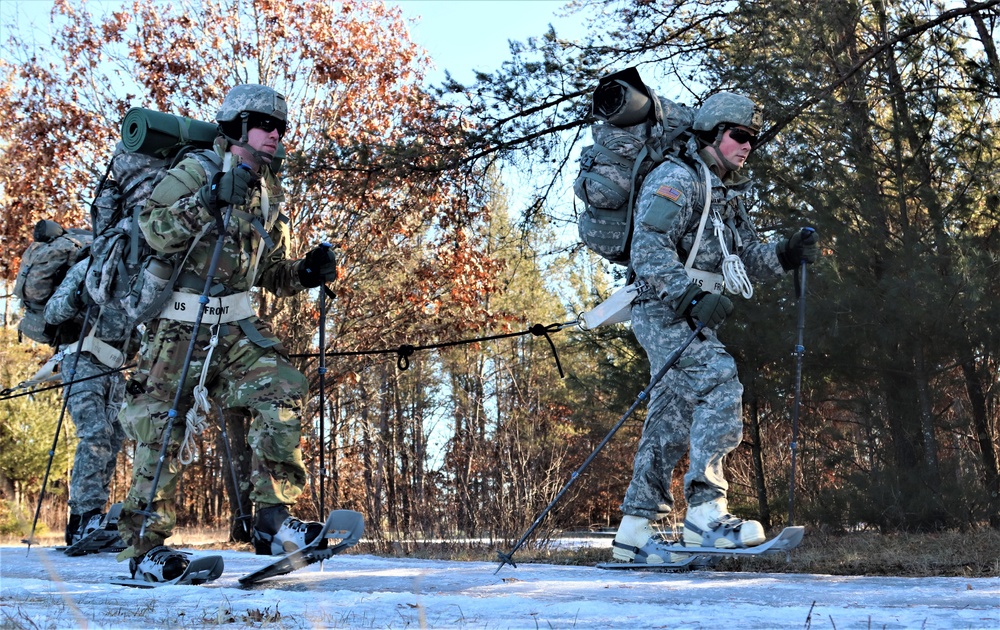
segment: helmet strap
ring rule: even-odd
[[[248,126],[249,112],[245,111],[240,113],[240,116],[242,128],[241,142],[244,144],[248,142],[248,133],[249,131]]]

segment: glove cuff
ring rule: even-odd
[[[798,267],[797,262],[792,260],[788,250],[789,248],[789,243],[787,239],[775,246],[775,250],[778,260],[784,271],[790,271]]]
[[[312,269],[308,267],[307,260],[303,259],[299,263],[297,271],[299,280],[304,288],[314,288],[320,286],[323,282],[323,278],[317,269]]]
[[[691,310],[708,292],[703,290],[697,283],[691,283],[686,289],[684,294],[680,298],[675,309],[676,312],[689,318]]]

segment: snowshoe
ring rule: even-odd
[[[275,505],[258,511],[255,521],[253,533],[254,546],[256,555],[279,555],[292,552],[310,546],[313,541],[318,541],[318,549],[326,549],[326,537],[320,535],[324,530],[324,524],[317,522],[306,522],[289,516],[286,505]]]
[[[712,547],[721,549],[748,548],[759,545],[767,539],[762,526],[758,521],[738,519],[727,512],[727,503],[725,498],[718,498],[709,502],[690,507],[684,522],[683,542],[685,546],[698,547]]]
[[[718,558],[695,554],[680,554],[670,553],[670,557],[675,559],[668,562],[654,563],[632,562],[615,562],[597,563],[596,568],[608,570],[678,572],[699,569],[710,569],[718,563]]]
[[[99,509],[94,509],[83,514],[78,517],[78,526],[76,530],[71,533],[69,544],[71,545],[79,541],[95,531],[101,528],[101,523],[104,518],[104,516]],[[73,520],[71,515],[71,521]]]
[[[722,557],[736,557],[759,556],[772,553],[789,552],[799,546],[804,536],[804,526],[791,526],[785,528],[775,537],[753,547],[737,548],[727,548],[695,546],[686,543],[681,540],[671,542],[661,538],[658,542],[658,553],[669,553],[671,558],[682,558],[678,561],[659,564],[650,564],[639,562],[609,563],[599,563],[596,568],[607,569],[664,571],[676,571],[692,569],[711,569]]]
[[[323,526],[317,538],[307,545],[278,558],[270,564],[239,579],[240,584],[245,587],[251,586],[265,579],[289,573],[314,563],[325,560],[356,544],[363,534],[364,524],[362,514],[348,510],[338,510],[332,512]],[[331,546],[327,544],[329,538],[338,539],[337,543]]]
[[[655,534],[648,539],[642,546],[633,546],[622,543],[617,540],[613,541],[613,555],[616,560],[638,564],[656,565],[661,564],[682,564],[687,559],[684,554],[679,554],[670,550],[667,546],[670,541],[665,541],[661,535]]]
[[[166,546],[160,545],[148,551],[140,558],[130,558],[130,568],[133,578],[140,579],[150,582],[165,582],[173,580],[183,575],[190,562],[190,554],[174,550]]]
[[[72,538],[74,542],[63,550],[68,556],[77,556],[93,553],[122,551],[126,546],[119,535],[117,525],[122,507],[122,503],[115,503],[105,516],[96,511],[82,515],[78,532]]]
[[[177,551],[161,545],[150,550],[140,558],[130,558],[131,578],[122,577],[111,580],[111,584],[143,588],[150,588],[167,585],[199,585],[216,580],[224,572],[224,559],[217,555],[192,558],[190,553]]]

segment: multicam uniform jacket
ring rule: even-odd
[[[182,467],[178,454],[184,435],[183,418],[192,404],[192,391],[202,377],[211,399],[225,408],[247,408],[252,416],[248,438],[253,454],[250,498],[260,504],[292,504],[301,493],[306,475],[300,452],[300,411],[307,388],[306,378],[290,364],[285,350],[266,324],[253,316],[230,322],[214,315],[224,310],[209,308],[197,336],[206,343],[214,332],[219,338],[209,360],[207,344],[199,340],[183,385],[179,383],[194,324],[163,316],[152,321],[145,334],[139,368],[127,386],[126,405],[121,417],[124,428],[137,442],[133,480],[119,526],[131,546],[121,557],[142,554],[169,536],[175,521],[172,500]],[[258,285],[279,296],[288,296],[304,289],[298,278],[298,261],[286,259],[290,228],[279,210],[283,197],[278,179],[267,168],[245,207],[233,208],[211,292],[212,298],[243,293]],[[200,294],[218,235],[213,230],[198,238],[217,218],[198,202],[198,191],[209,179],[201,160],[193,158],[183,160],[156,186],[138,221],[151,248],[161,253],[186,252],[195,243],[185,263],[175,291],[191,295]],[[136,511],[146,508],[168,417],[178,387],[182,387],[178,412],[181,421],[174,424],[152,508],[160,518],[148,519],[143,540],[137,539],[141,520]],[[220,148],[216,153],[225,159],[236,159]],[[177,292],[163,313],[177,300]]]

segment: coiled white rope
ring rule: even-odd
[[[210,407],[207,388],[205,384],[209,370],[210,363],[212,355],[219,342],[218,331],[218,324],[211,327],[211,335],[198,384],[193,389],[194,405],[187,411],[185,433],[178,456],[181,463],[187,465],[193,461],[195,453],[193,446],[193,438],[203,433],[207,427],[207,417]]]
[[[725,239],[725,226],[718,212],[713,210],[712,219],[715,233],[719,241],[722,255],[723,255],[722,270],[726,288],[730,293],[739,294],[748,299],[753,296],[753,287],[745,268],[743,261],[737,255],[729,253]]]

